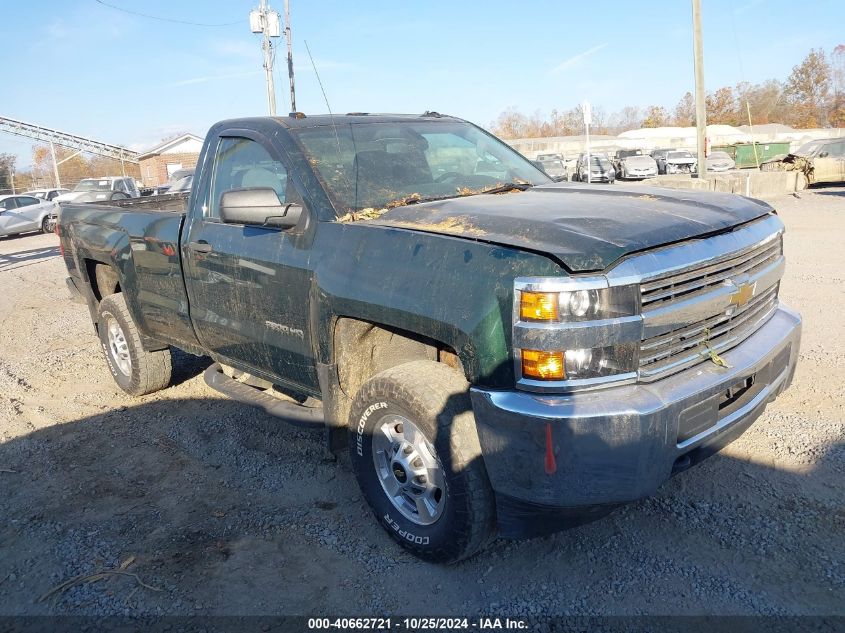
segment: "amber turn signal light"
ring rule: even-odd
[[[522,350],[522,373],[523,377],[542,380],[563,380],[565,377],[564,366],[564,352],[551,352],[532,350]]]
[[[520,319],[530,321],[555,321],[559,319],[559,297],[558,293],[548,293],[532,292],[522,291],[520,301]]]

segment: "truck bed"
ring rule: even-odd
[[[185,191],[171,194],[167,193],[155,196],[150,196],[121,200],[87,203],[126,208],[132,211],[169,211],[173,212],[186,213],[190,192]]]

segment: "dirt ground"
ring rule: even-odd
[[[787,274],[782,284],[781,299],[803,313],[805,324],[800,364],[794,383],[739,440],[718,455],[667,482],[656,497],[627,506],[601,521],[549,537],[523,542],[498,541],[476,558],[449,568],[422,563],[403,553],[375,523],[360,494],[346,459],[335,462],[325,453],[320,433],[290,427],[258,411],[227,400],[206,387],[200,374],[209,361],[178,354],[175,384],[160,393],[135,399],[122,395],[110,377],[84,306],[69,302],[55,236],[37,234],[0,241],[0,614],[293,614],[376,615],[399,614],[845,614],[845,247],[845,188],[829,187],[779,199],[776,204],[786,225]],[[51,589],[77,575],[121,567],[130,572],[48,595]]]

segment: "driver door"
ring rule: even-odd
[[[200,343],[224,361],[229,360],[241,367],[253,369],[255,374],[271,378],[278,384],[314,391],[318,386],[308,318],[312,272],[309,259],[309,236],[294,228],[286,231],[275,228],[222,222],[220,211],[220,198],[226,191],[245,188],[272,188],[282,203],[304,203],[290,177],[287,157],[281,155],[275,146],[251,131],[233,131],[218,137],[215,149],[199,182],[183,254],[187,266],[185,274],[194,327]]]

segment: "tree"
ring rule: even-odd
[[[735,94],[737,99],[738,117],[741,124],[748,124],[748,108],[751,112],[751,122],[755,125],[773,122],[781,122],[786,120],[785,103],[783,99],[783,86],[778,80],[768,80],[762,83],[753,85],[748,82],[740,82],[735,89]]]
[[[737,112],[737,103],[733,91],[730,87],[723,87],[707,95],[705,100],[708,124],[728,124],[732,125],[736,123],[738,119]]]
[[[812,49],[806,58],[798,65],[794,67],[786,83],[784,95],[794,114],[793,124],[799,127],[811,128],[826,124],[828,119],[826,110],[827,100],[831,82],[831,68],[822,49]]]
[[[527,118],[513,106],[511,106],[499,115],[495,121],[491,124],[491,130],[497,136],[508,139],[524,138],[527,127]]]
[[[611,117],[612,121],[612,127],[618,132],[626,131],[636,129],[642,127],[643,118],[639,107],[635,106],[625,106]]]
[[[642,123],[642,127],[647,128],[654,128],[666,126],[669,118],[666,110],[663,106],[653,105],[647,109],[645,118]]]
[[[682,127],[690,127],[695,125],[696,114],[695,101],[692,94],[688,90],[674,109],[673,120],[674,125]]]
[[[4,192],[6,189],[11,194],[12,186],[12,174],[15,170],[16,156],[8,153],[0,153],[0,192]]]
[[[833,94],[831,102],[830,113],[830,124],[836,127],[841,127],[845,126],[845,45],[841,44],[834,48],[831,58],[831,63]]]

